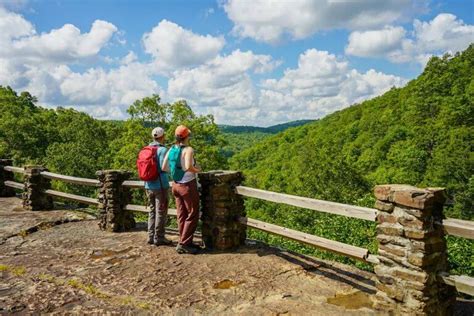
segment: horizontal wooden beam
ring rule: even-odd
[[[144,181],[132,180],[126,180],[128,181],[125,181],[121,184],[125,187],[134,188],[144,188],[145,183]],[[171,187],[173,182],[169,182],[170,187]]]
[[[474,221],[470,221],[450,218],[446,218],[448,219],[444,219],[442,223],[445,233],[451,235],[470,239],[474,239]]]
[[[16,173],[24,174],[25,173],[24,168],[11,166],[4,166],[3,168],[4,170]]]
[[[45,191],[46,194],[54,197],[58,197],[64,199],[71,200],[82,203],[92,205],[98,205],[99,201],[96,199],[82,196],[53,190],[50,189]]]
[[[358,247],[335,241],[312,235],[294,230],[246,217],[239,217],[238,222],[249,227],[294,240],[318,248],[339,254],[346,256],[365,262],[367,262],[367,258],[369,254],[368,250],[363,248]]]
[[[24,184],[22,183],[20,183],[12,181],[4,181],[4,185],[10,187],[22,190],[24,190]]]
[[[242,186],[237,186],[236,190],[238,194],[248,197],[256,198],[264,200],[313,210],[355,218],[371,221],[375,221],[377,216],[378,211],[375,209],[350,205],[327,201],[314,199],[292,195],[268,191]]]
[[[59,180],[65,182],[89,186],[99,186],[101,181],[94,179],[83,178],[64,175],[59,174],[45,171],[41,172],[41,174],[43,177],[55,180]]]
[[[474,278],[464,275],[449,275],[442,274],[440,277],[444,283],[455,287],[458,292],[464,293],[469,295],[474,296]]]
[[[125,181],[121,184],[125,187],[134,188],[144,188],[144,181],[126,180],[128,181]]]
[[[142,205],[127,204],[124,208],[126,210],[138,212],[149,213],[150,209],[149,208]],[[168,209],[168,215],[176,215],[176,209],[171,209]]]

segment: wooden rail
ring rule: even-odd
[[[316,247],[322,249],[333,252],[356,259],[361,261],[366,262],[369,255],[368,250],[366,249],[350,245],[316,236],[290,229],[261,221],[245,217],[239,217],[238,222],[249,227],[253,228],[284,237]]]
[[[43,177],[55,180],[59,180],[61,181],[70,183],[83,185],[88,186],[94,186],[96,187],[100,185],[100,181],[95,179],[82,178],[78,177],[68,176],[50,172],[44,171],[40,173]]]
[[[126,210],[132,211],[145,213],[149,213],[150,211],[148,207],[142,205],[128,204],[123,208]],[[168,215],[177,215],[176,210],[171,208],[169,209],[168,210]]]
[[[472,221],[462,220],[458,219],[449,218],[445,219],[444,219],[442,224],[444,229],[445,233],[451,235],[470,239],[474,239],[474,222]]]
[[[3,168],[4,170],[16,173],[24,174],[25,172],[23,168],[11,166],[4,166]]]
[[[261,199],[264,200],[298,207],[334,214],[371,221],[375,221],[377,216],[377,210],[369,208],[350,205],[327,201],[308,198],[292,195],[268,191],[242,186],[237,186],[236,189],[237,193],[243,196]]]
[[[377,209],[356,206],[334,202],[314,199],[292,195],[263,190],[242,186],[236,186],[237,193],[243,196],[304,208],[343,216],[367,220],[372,221],[376,221]],[[443,221],[443,228],[446,234],[470,239],[474,239],[474,222],[470,221],[448,218]],[[95,179],[83,178],[64,175],[45,171],[40,174],[46,178],[76,184],[96,187],[100,186],[100,181]],[[94,204],[90,198],[54,191],[55,196],[67,199],[69,194],[72,200],[90,204]],[[123,187],[136,188],[140,189],[144,187],[144,181],[129,180],[123,182]],[[25,174],[24,168],[9,166],[3,166],[4,170],[16,173]],[[23,184],[12,181],[5,181],[5,185],[11,187],[18,189],[23,189]],[[145,212],[147,211],[140,208],[133,211]],[[63,194],[61,197],[59,193]]]
[[[53,190],[50,189],[45,191],[46,194],[52,196],[61,198],[75,201],[90,205],[98,205],[99,201],[96,199],[82,196]]]
[[[144,188],[144,181],[126,180],[128,181],[125,181],[121,184],[125,187],[134,188]]]
[[[144,181],[132,180],[127,180],[122,183],[122,184],[124,187],[133,188],[139,188],[143,189],[145,184]],[[169,186],[171,187],[173,182],[169,182]]]
[[[441,280],[445,283],[449,285],[454,286],[458,292],[464,293],[469,295],[474,296],[474,278],[464,275],[440,275]]]
[[[12,181],[4,181],[4,185],[10,187],[22,190],[24,190],[24,184]]]

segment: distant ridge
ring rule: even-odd
[[[314,120],[297,120],[289,122],[275,125],[267,127],[245,126],[221,125],[219,125],[220,130],[225,133],[237,133],[235,134],[244,133],[260,132],[262,133],[275,134],[283,131],[289,128],[303,125],[316,121]]]

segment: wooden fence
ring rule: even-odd
[[[312,210],[326,213],[375,222],[379,213],[377,209],[356,206],[280,193],[257,189],[244,186],[238,186],[234,188],[238,195]],[[316,236],[246,217],[235,218],[241,225],[280,236],[321,249],[349,257],[357,260],[374,264],[378,264],[379,260],[377,255],[372,254],[366,249]],[[474,222],[448,218],[435,225],[441,225],[446,234],[470,239],[474,239]],[[461,292],[474,295],[474,279],[467,276],[444,275],[439,275],[446,284],[453,285]],[[68,176],[46,171],[40,173],[44,178],[80,185],[96,187],[100,186],[100,180]],[[52,190],[48,189],[44,193],[53,197],[82,203],[95,206],[99,204],[98,199]],[[144,182],[128,180],[121,183],[125,187],[135,189],[144,189]],[[135,212],[149,212],[147,208],[141,205],[127,204],[123,209]],[[24,190],[24,184],[12,181],[5,181],[3,185],[20,190]],[[4,170],[20,174],[26,173],[22,167],[5,166]],[[176,215],[176,209],[169,209],[169,215]]]

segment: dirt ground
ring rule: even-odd
[[[252,243],[233,253],[205,253],[197,255],[178,255],[173,247],[165,246],[158,247],[145,244],[147,237],[143,227],[124,233],[101,232],[98,228],[97,221],[87,214],[74,211],[25,212],[20,207],[20,200],[16,198],[0,198],[0,314],[19,314],[40,313],[63,314],[163,314],[192,315],[197,314],[218,315],[373,315],[370,298],[374,291],[371,274],[351,267],[300,256],[273,248]],[[169,238],[176,241],[177,237],[173,231],[169,231]]]

